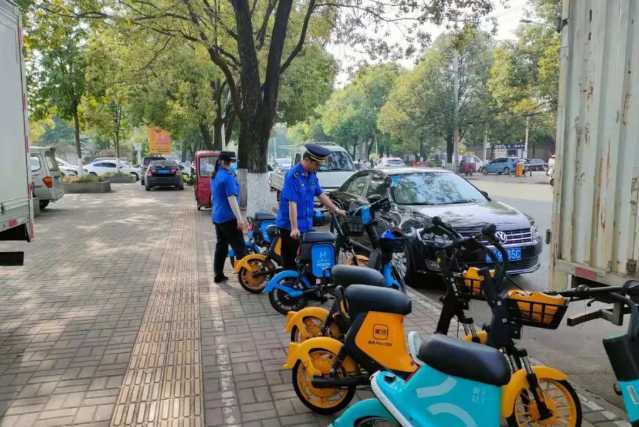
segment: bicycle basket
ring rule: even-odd
[[[464,270],[463,277],[458,281],[462,282],[460,288],[469,292],[471,296],[476,297],[483,297],[483,292],[482,287],[485,277],[480,274],[480,270],[475,267],[471,267],[465,271]],[[491,275],[494,275],[494,270],[491,270]]]
[[[509,290],[506,296],[510,319],[523,325],[547,329],[557,329],[566,312],[568,304],[565,298],[561,296],[553,296],[545,294],[541,292],[531,292],[519,290]]]
[[[342,224],[342,228],[345,234],[352,236],[359,236],[363,235],[365,228],[364,224],[360,215],[351,216],[349,215],[343,219]]]

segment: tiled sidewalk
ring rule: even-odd
[[[0,270],[0,426],[186,426],[325,426],[331,418],[317,416],[303,407],[292,389],[290,371],[282,369],[289,338],[283,331],[284,317],[273,311],[266,296],[250,294],[241,288],[229,270],[230,283],[218,285],[212,282],[212,250],[214,238],[208,214],[194,209],[190,192],[145,192],[135,185],[123,185],[113,194],[99,196],[69,195],[38,219],[38,240],[26,246],[26,266]],[[407,318],[407,328],[428,333],[434,329],[438,310],[437,304],[413,292],[413,313]],[[585,420],[597,425],[620,425],[618,411],[593,397],[584,395]]]

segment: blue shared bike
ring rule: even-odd
[[[401,246],[403,251],[403,238],[398,231],[387,233],[381,239],[376,235],[374,215],[377,210],[386,209],[389,205],[388,199],[380,199],[372,202],[351,208],[343,221],[334,214],[330,215],[331,229],[335,232],[309,231],[303,235],[297,260],[297,270],[282,270],[270,279],[263,292],[268,294],[270,302],[274,309],[282,314],[301,310],[307,305],[309,300],[326,301],[328,297],[333,295],[336,287],[332,279],[332,268],[337,264],[336,260],[344,256],[349,264],[358,266],[370,264],[384,274],[386,285],[404,291],[403,279],[393,262],[392,255]],[[367,231],[374,248],[370,248],[352,239],[351,236],[360,234]],[[316,225],[328,220],[325,216],[314,221]],[[376,256],[365,257],[362,253]]]

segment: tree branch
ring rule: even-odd
[[[263,46],[265,41],[266,33],[268,27],[268,23],[271,15],[277,3],[277,0],[273,1],[274,0],[269,0],[266,8],[261,26],[256,35],[257,49],[260,50]]]
[[[309,0],[309,4],[303,23],[301,30],[300,36],[295,47],[291,52],[286,60],[281,66],[279,70],[280,74],[285,72],[285,71],[290,65],[293,60],[299,53],[302,49],[305,42],[307,32],[310,20],[316,6],[315,0]]]

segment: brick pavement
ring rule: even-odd
[[[288,338],[283,332],[284,318],[273,310],[265,296],[246,293],[234,279],[220,286],[212,282],[212,249],[214,236],[207,213],[194,211],[191,192],[145,191],[134,185],[115,185],[115,193],[104,195],[68,195],[37,220],[37,240],[26,246],[26,266],[1,270],[0,287],[0,426],[79,425],[83,426],[136,425],[279,426],[326,425],[331,418],[313,415],[299,402],[290,383],[290,372],[282,369]],[[436,303],[414,293],[414,312],[407,318],[407,329],[433,331],[438,310]],[[617,411],[593,396],[584,396],[585,420],[600,425],[618,425]]]

